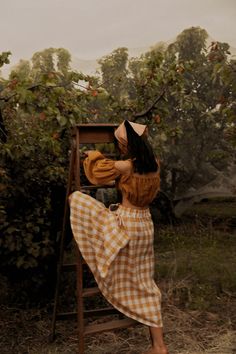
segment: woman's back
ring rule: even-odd
[[[124,161],[117,161],[114,167],[121,171],[121,175],[118,181],[118,188],[122,194],[122,205],[129,207],[134,207],[143,208],[148,207],[153,200],[157,194],[160,188],[160,172],[152,172],[144,174],[139,174],[133,171],[133,166],[130,160]]]

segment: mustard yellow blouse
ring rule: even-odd
[[[121,174],[121,172],[115,168],[115,161],[107,158],[102,154],[96,150],[94,151],[90,151],[88,156],[83,162],[85,174],[86,176],[91,183],[95,185],[100,184],[107,184],[112,181],[117,180],[118,182],[118,188],[121,192],[130,202],[132,204],[138,207],[143,207],[147,206],[152,202],[160,188],[160,174],[155,175],[150,177],[146,175],[138,175],[132,172],[128,174]]]

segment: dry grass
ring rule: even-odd
[[[218,300],[217,306],[218,310],[215,312],[183,310],[169,303],[164,304],[163,309],[165,328],[165,337],[171,354],[232,354],[236,352],[236,300],[226,296]],[[57,337],[54,343],[49,342],[51,318],[46,309],[37,310],[33,309],[29,310],[24,310],[16,308],[1,307],[0,334],[0,354],[76,354],[77,350],[78,342],[76,330],[76,323],[72,321],[57,321]],[[86,338],[86,354],[141,354],[149,347],[149,335],[147,327],[141,325],[137,327],[94,335]]]

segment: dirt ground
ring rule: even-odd
[[[193,311],[182,310],[169,303],[164,303],[163,310],[165,329],[165,338],[169,348],[170,354],[236,354],[236,299],[226,294],[217,300],[214,312],[191,310]],[[49,342],[51,319],[51,315],[46,308],[38,309],[23,309],[5,306],[1,306],[0,311],[0,354],[60,354],[76,354],[77,350],[78,342],[76,330],[76,322],[72,321],[57,321],[57,335],[56,340],[52,343]],[[136,327],[93,335],[86,338],[86,354],[140,354],[148,348],[149,344],[149,334],[146,326],[140,325]]]

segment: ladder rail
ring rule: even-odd
[[[110,185],[104,185],[92,186],[94,185],[81,186],[81,166],[82,162],[80,148],[80,144],[101,143],[109,143],[114,142],[114,131],[118,124],[80,124],[75,127],[72,136],[71,153],[69,167],[68,181],[65,200],[63,221],[60,242],[59,259],[57,267],[56,285],[52,321],[52,325],[50,338],[51,342],[55,339],[56,321],[58,319],[74,318],[75,314],[77,316],[79,344],[78,349],[79,354],[84,354],[84,337],[85,335],[118,328],[124,328],[138,324],[137,320],[123,319],[108,321],[104,323],[93,325],[94,324],[85,325],[84,318],[91,316],[104,316],[117,314],[121,316],[121,313],[113,307],[87,310],[84,309],[84,299],[101,293],[98,287],[83,289],[83,267],[86,263],[83,258],[78,247],[76,247],[76,264],[63,264],[64,260],[64,255],[65,239],[69,226],[69,205],[68,200],[69,196],[72,192],[72,186],[76,190],[86,191],[102,188],[114,188],[116,184]],[[59,293],[61,280],[60,280],[62,271],[72,271],[76,269],[77,312],[58,313]]]

